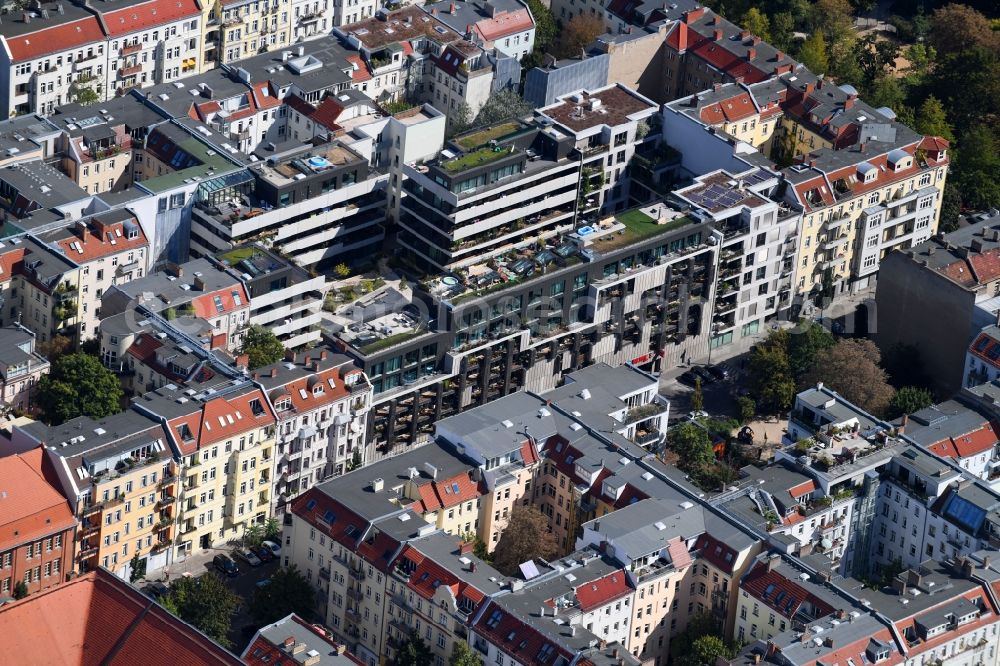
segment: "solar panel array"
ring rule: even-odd
[[[739,204],[745,197],[743,193],[717,183],[711,183],[704,189],[698,192],[688,195],[691,200],[698,205],[708,209],[722,209],[731,208]]]

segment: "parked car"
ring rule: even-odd
[[[277,558],[272,551],[267,547],[262,544],[252,548],[253,553],[263,562],[268,562]]]
[[[691,421],[695,421],[700,419],[709,417],[709,415],[706,411],[700,410],[690,411],[686,416],[686,420]]]
[[[715,383],[718,379],[705,367],[699,366],[692,369],[691,371],[701,379],[703,384],[710,384]]]
[[[239,568],[228,556],[220,554],[215,556],[212,563],[219,572],[231,577],[236,577],[239,573]]]
[[[275,541],[269,540],[262,541],[262,545],[270,549],[274,556],[277,557],[281,554],[281,548],[280,544]]]
[[[271,584],[271,580],[270,578],[259,581],[255,584],[257,588],[263,588]]]
[[[159,599],[165,596],[169,593],[169,587],[163,583],[158,581],[154,581],[145,586],[144,591],[151,597],[155,599]]]
[[[263,564],[263,560],[256,554],[252,548],[249,548],[245,550],[237,551],[237,556],[252,567],[256,567]]]
[[[694,371],[688,370],[682,374],[677,378],[678,382],[682,384],[690,387],[694,387],[696,385],[696,381],[699,377]]]
[[[722,364],[711,366],[706,366],[705,370],[714,377],[717,381],[725,381],[730,379],[731,374],[728,367]]]

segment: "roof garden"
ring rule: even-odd
[[[449,173],[457,173],[478,167],[490,164],[510,155],[513,151],[506,148],[496,147],[483,147],[455,158],[441,163],[441,167]]]
[[[676,230],[693,223],[692,219],[662,205],[654,205],[625,211],[594,225],[579,228],[573,235],[585,244],[589,250],[599,253],[615,251],[649,238]]]
[[[471,151],[486,145],[491,141],[504,137],[521,129],[521,124],[515,121],[512,121],[491,126],[465,134],[455,139],[454,142],[464,150]]]

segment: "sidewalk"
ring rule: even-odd
[[[217,547],[191,554],[172,562],[163,568],[149,572],[143,579],[150,582],[155,580],[168,582],[187,575],[198,577],[202,575],[211,568],[213,558],[219,554],[231,555],[233,546],[227,545]]]

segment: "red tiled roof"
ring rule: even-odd
[[[502,651],[510,656],[514,657],[517,662],[526,666],[542,665],[537,657],[546,644],[552,647],[552,656],[544,663],[549,664],[556,663],[560,655],[568,663],[574,660],[575,655],[550,640],[543,634],[530,625],[522,621],[494,603],[481,612],[479,620],[475,625],[475,631],[485,637]]]
[[[52,534],[72,527],[76,520],[65,497],[44,478],[42,471],[44,449],[37,448],[30,451],[0,458],[0,490],[2,497],[0,504],[0,551],[8,550],[18,545],[45,535]]]
[[[426,599],[432,599],[437,589],[443,585],[449,587],[456,600],[462,597],[467,598],[475,604],[480,604],[486,597],[486,593],[472,585],[463,581],[419,551],[419,543],[406,546],[401,553],[400,557],[410,560],[416,567],[409,575],[407,586]]]
[[[157,362],[156,355],[156,351],[162,347],[163,343],[153,336],[146,334],[140,334],[136,338],[132,345],[126,350],[126,353],[155,370],[160,374],[172,380],[182,380],[184,377]]]
[[[817,486],[814,480],[810,479],[791,488],[788,491],[792,498],[798,499],[816,490]]]
[[[357,67],[351,71],[352,81],[358,83],[372,79],[372,75],[369,71],[366,63],[358,54],[351,54],[346,57],[347,61]],[[409,45],[409,42],[404,42],[404,48]]]
[[[266,398],[260,389],[255,389],[244,394],[227,397],[217,397],[203,404],[193,401],[189,403],[192,407],[191,413],[173,418],[168,423],[182,455],[188,455],[207,445],[233,437],[248,430],[276,423],[276,419]],[[183,425],[187,426],[192,438],[186,441],[180,434]],[[251,404],[255,399],[263,410],[255,416]]]
[[[950,146],[950,142],[941,137],[933,136],[924,136],[918,147],[921,149],[936,152],[946,151]]]
[[[240,660],[106,570],[97,569],[63,584],[0,607],[0,632],[4,637],[4,654],[17,656],[17,662],[24,664],[87,664],[163,666],[182,664],[188,666],[241,664]]]
[[[526,8],[513,11],[499,13],[492,18],[482,19],[475,24],[474,28],[482,37],[487,42],[530,30],[535,26],[530,14]]]
[[[790,619],[795,616],[802,604],[809,601],[819,612],[818,618],[828,615],[836,611],[830,605],[793,581],[773,570],[768,570],[767,563],[757,563],[742,581],[741,586],[745,592],[774,610],[783,617]]]
[[[359,541],[368,529],[369,525],[368,521],[325,493],[313,487],[294,500],[292,504],[292,512],[326,535],[345,547],[353,551],[382,572],[387,572],[400,543],[384,532],[380,532],[373,542]]]
[[[667,543],[667,549],[671,563],[675,569],[681,569],[691,563],[692,559],[684,541],[679,537],[675,537]]]
[[[748,93],[743,92],[731,98],[703,107],[700,112],[701,120],[709,124],[716,124],[737,121],[757,114],[757,109]]]
[[[112,11],[104,12],[103,17],[110,37],[116,37],[148,29],[157,26],[175,22],[185,18],[200,17],[201,11],[195,0],[148,0],[147,2]]]
[[[0,282],[4,282],[10,280],[18,266],[23,263],[23,259],[25,254],[25,249],[22,247],[9,247],[0,252]]]
[[[615,571],[597,580],[585,583],[576,587],[575,591],[577,599],[583,612],[589,612],[608,603],[627,595],[632,591],[624,571]]]
[[[696,549],[700,551],[701,557],[717,568],[729,574],[732,574],[736,561],[737,552],[729,546],[706,533],[701,535],[696,542]]]
[[[526,466],[530,465],[538,461],[539,457],[534,445],[530,439],[529,439],[522,443],[521,452],[522,463]]]
[[[37,31],[15,37],[4,37],[11,53],[12,62],[21,62],[94,43],[103,42],[105,38],[96,17],[86,17],[70,22],[41,28]]]
[[[956,459],[960,459],[977,455],[993,449],[998,443],[998,438],[991,423],[986,422],[974,431],[955,437],[946,438],[928,446],[929,450],[939,455]]]
[[[90,262],[143,247],[148,246],[148,242],[140,225],[133,218],[133,222],[139,233],[135,238],[128,239],[122,222],[115,222],[108,224],[99,223],[99,215],[82,233],[82,238],[76,227],[66,236],[56,241],[66,257],[79,264]]]
[[[191,302],[196,317],[210,320],[243,309],[249,309],[249,297],[242,283],[237,282],[229,286],[199,296]],[[224,309],[220,312],[215,303],[216,295],[220,298]],[[238,295],[240,300],[238,305],[234,293]]]
[[[770,73],[762,71],[746,60],[740,57],[723,47],[711,37],[700,36],[694,33],[694,40],[688,50],[693,53],[710,65],[734,79],[741,78],[748,84],[757,83],[770,78]]]

